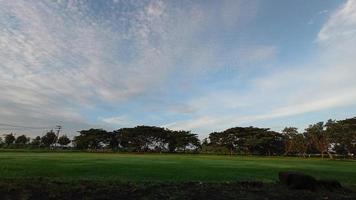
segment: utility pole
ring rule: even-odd
[[[57,125],[55,129],[56,129],[56,138],[54,140],[54,147],[58,146],[57,145],[58,140],[60,131],[62,128],[62,126],[58,125]]]
[[[56,126],[57,134],[56,133],[57,141],[59,136],[60,131],[62,128],[62,126],[58,125]]]

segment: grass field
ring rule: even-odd
[[[348,160],[332,160],[312,158],[305,159],[301,158],[271,157],[229,156],[197,155],[150,154],[125,154],[103,153],[85,153],[73,152],[69,153],[47,152],[40,153],[36,152],[0,152],[0,178],[36,178],[41,177],[62,180],[101,180],[124,181],[138,182],[143,181],[169,181],[173,182],[204,181],[210,182],[231,181],[258,180],[268,182],[272,182],[276,181],[278,172],[282,170],[294,170],[301,171],[319,178],[335,179],[346,185],[356,185],[356,161]]]

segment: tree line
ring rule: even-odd
[[[104,150],[129,152],[197,152],[200,147],[200,141],[197,135],[192,133],[189,131],[175,131],[164,128],[152,126],[138,126],[133,128],[123,128],[109,132],[103,129],[91,129],[79,131],[79,135],[76,136],[71,140],[65,135],[58,137],[56,133],[52,130],[48,132],[42,137],[38,136],[33,139],[30,138],[25,135],[21,135],[16,138],[14,134],[6,134],[2,140],[0,137],[0,146],[4,148],[51,148],[49,149],[71,148],[81,150],[94,150],[92,151]]]
[[[90,149],[94,150],[106,148],[115,151],[140,152],[176,152],[197,151],[201,145],[197,135],[193,134],[189,131],[175,131],[159,127],[151,126],[138,126],[133,128],[124,128],[109,132],[102,129],[92,129],[79,131],[80,135],[74,137],[73,142],[78,149]]]
[[[338,121],[334,120],[328,120],[326,123],[320,122],[308,126],[303,132],[299,132],[296,127],[286,127],[280,132],[272,131],[268,128],[246,127],[237,127],[228,129],[221,132],[215,132],[210,134],[209,137],[203,140],[201,151],[204,152],[228,152],[232,154],[236,153],[241,154],[274,155],[296,155],[305,157],[311,154],[319,154],[322,158],[326,153],[331,159],[335,154],[354,157],[356,153],[356,117],[353,118]]]
[[[355,156],[356,152],[356,117],[338,121],[330,120],[310,125],[301,133],[296,127],[286,127],[280,132],[273,131],[268,128],[248,127],[236,127],[227,129],[223,131],[210,133],[208,137],[200,141],[197,135],[187,131],[176,131],[165,128],[152,126],[139,126],[131,128],[123,128],[112,131],[107,131],[103,129],[91,129],[79,131],[79,135],[75,136],[72,140],[65,135],[58,136],[53,130],[49,131],[42,137],[38,136],[32,139],[23,134],[17,137],[12,134],[7,134],[0,138],[0,147],[5,148],[38,148],[57,149],[64,148],[97,151],[102,150],[128,152],[193,152],[198,153],[231,154],[277,155],[303,156],[319,154],[322,157],[327,154],[332,159],[334,155]]]

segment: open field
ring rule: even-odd
[[[46,152],[40,153],[36,152],[0,152],[0,178],[36,178],[40,177],[58,180],[90,180],[127,181],[134,182],[149,181],[180,182],[197,181],[214,182],[254,180],[258,181],[271,182],[276,181],[278,172],[284,170],[294,170],[303,172],[314,176],[318,178],[335,179],[346,185],[356,186],[356,161],[350,160],[332,160],[312,158],[305,159],[301,158],[267,157],[233,156],[193,155],[151,154],[118,154],[112,153]]]

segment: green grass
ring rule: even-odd
[[[169,181],[173,182],[202,181],[212,182],[229,181],[259,180],[267,182],[273,182],[277,180],[279,171],[286,170],[294,170],[303,172],[319,178],[335,179],[347,185],[356,185],[356,161],[350,160],[332,160],[313,158],[304,159],[300,158],[272,157],[228,156],[198,155],[149,154],[118,154],[110,153],[50,152],[0,152],[0,178],[36,178],[40,177],[57,179],[62,180],[95,180],[128,181],[134,182],[145,181]]]

